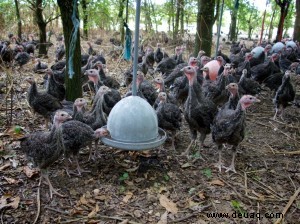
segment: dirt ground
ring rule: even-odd
[[[257,97],[262,101],[247,111],[247,122],[246,137],[239,147],[236,163],[237,173],[219,172],[214,166],[218,159],[216,146],[208,135],[206,141],[210,148],[198,150],[199,145],[194,147],[188,158],[181,155],[190,142],[187,125],[185,121],[176,141],[176,152],[172,149],[169,140],[160,148],[142,152],[123,151],[101,144],[97,149],[99,158],[94,161],[88,161],[88,150],[83,150],[80,154],[80,165],[88,172],[78,176],[74,175],[68,177],[64,168],[64,161],[60,160],[49,168],[50,178],[55,188],[66,197],[55,196],[50,200],[48,187],[45,183],[38,187],[39,173],[28,167],[26,158],[18,149],[19,142],[15,141],[20,135],[43,129],[43,119],[39,116],[35,121],[26,100],[26,92],[29,86],[22,80],[28,75],[32,75],[32,64],[28,64],[22,71],[1,71],[0,78],[5,81],[8,76],[12,76],[14,80],[14,88],[12,110],[9,110],[11,94],[0,94],[0,114],[1,118],[0,135],[0,223],[33,223],[37,216],[37,223],[98,223],[103,224],[124,223],[157,223],[161,224],[172,223],[259,223],[264,224],[273,223],[300,224],[300,198],[299,194],[300,180],[300,109],[292,106],[286,110],[285,120],[272,121],[274,113],[271,91],[265,90]],[[109,73],[122,81],[122,71],[130,65],[126,62],[114,60],[107,56]],[[224,163],[229,166],[232,156],[230,149],[224,149]],[[107,55],[112,46],[107,41],[100,46],[95,46],[96,50],[102,49]],[[49,58],[43,60],[51,65],[53,61],[55,46],[50,49]],[[16,134],[15,125],[21,126],[21,134]],[[6,121],[12,116],[12,125],[6,125]],[[33,74],[41,80],[43,75]]]

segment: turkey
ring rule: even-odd
[[[282,83],[277,90],[275,96],[273,100],[273,102],[275,106],[275,114],[273,118],[275,121],[278,113],[278,111],[280,115],[282,120],[284,120],[284,112],[285,108],[289,105],[290,102],[294,101],[295,95],[295,91],[290,81],[290,77],[291,73],[289,70],[287,70],[282,78]]]
[[[157,108],[156,107],[156,112],[158,120],[158,126],[166,131],[170,131],[171,133],[172,148],[175,150],[175,143],[174,145],[176,133],[179,129],[180,130],[182,118],[181,117],[181,112],[177,105],[170,103],[167,102],[167,95],[165,92],[161,92],[158,94],[158,98],[160,101]]]
[[[41,59],[40,58],[36,58],[35,61],[37,63],[35,63],[33,71],[36,73],[40,73],[44,72],[44,70],[48,68],[48,65],[45,63],[41,62]]]
[[[97,53],[93,48],[91,42],[87,42],[88,46],[89,46],[88,49],[88,54],[91,55],[95,56]]]
[[[76,162],[78,175],[81,176],[81,172],[83,171],[80,167],[78,160],[78,155],[80,150],[88,145],[91,149],[92,142],[108,134],[109,133],[105,130],[107,129],[102,129],[100,128],[94,131],[90,126],[79,121],[75,120],[71,120],[65,122],[61,124],[62,138],[63,147],[64,155],[67,158],[71,156],[72,155]],[[68,175],[70,177],[70,173],[68,168],[66,165],[66,171]]]
[[[143,73],[138,71],[137,74],[136,85],[137,83],[137,96],[138,96],[146,100],[152,106],[153,106],[155,102],[157,97],[157,93],[155,90],[155,89],[151,83],[147,80],[146,81]],[[126,93],[126,97],[132,95],[132,91],[129,91]]]
[[[223,45],[220,45],[218,48],[217,54],[216,57],[219,56],[221,56],[224,60],[226,63],[230,63],[231,62],[228,56],[222,52],[223,48]]]
[[[42,182],[43,178],[46,180],[49,186],[50,198],[52,198],[53,194],[60,195],[58,196],[63,196],[54,189],[49,179],[48,174],[48,167],[52,165],[55,162],[62,156],[63,152],[63,147],[62,134],[61,123],[72,118],[68,113],[61,111],[57,111],[54,117],[54,124],[51,129],[51,131],[41,132],[36,132],[19,139],[21,141],[20,145],[21,149],[26,155],[28,160],[32,162],[36,166],[40,169],[41,173],[40,177],[39,186]]]
[[[176,66],[172,72],[167,76],[163,76],[164,78],[165,85],[170,86],[174,81],[177,78],[184,75],[182,70],[181,69],[189,65],[195,67],[197,66],[197,62],[198,62],[196,58],[194,57],[190,57],[188,65],[187,63],[182,63]]]
[[[244,69],[242,72],[242,76],[241,76],[239,81],[238,84],[241,90],[240,92],[244,95],[246,94],[255,95],[260,93],[261,89],[261,87],[259,83],[254,80],[247,78],[247,69]]]
[[[46,87],[47,93],[58,99],[59,101],[63,101],[65,98],[66,90],[64,84],[61,84],[60,81],[56,80],[56,76],[52,70],[50,69],[46,69],[45,71],[48,76],[47,83]]]
[[[19,65],[20,67],[20,68],[24,65],[28,63],[31,59],[35,59],[34,58],[32,54],[28,54],[27,52],[20,52],[15,56],[14,61],[15,59],[15,64]]]
[[[46,92],[42,92],[38,91],[37,86],[35,80],[31,77],[27,77],[26,80],[31,85],[28,91],[28,102],[31,107],[32,107],[33,111],[41,115],[45,118],[45,123],[47,130],[48,128],[48,123],[51,113],[57,110],[62,108],[62,105],[57,98],[54,97]]]
[[[188,154],[191,146],[196,140],[197,136],[197,132],[200,132],[200,142],[203,147],[205,146],[204,143],[207,134],[211,133],[210,127],[213,121],[214,117],[217,112],[217,108],[215,104],[210,100],[204,97],[201,85],[197,82],[196,70],[192,66],[188,66],[183,69],[189,81],[189,88],[188,97],[184,105],[184,116],[188,124],[190,132],[191,142],[188,147],[184,154]]]
[[[156,63],[158,63],[164,58],[168,57],[168,55],[162,50],[161,45],[160,43],[157,43],[157,48],[155,52],[154,53],[154,58]]]
[[[107,76],[104,71],[102,62],[99,61],[94,64],[97,67],[99,74],[100,79],[103,84],[104,85],[110,87],[108,88],[119,89],[120,87],[120,83],[114,78],[110,76]]]
[[[222,107],[222,109],[230,109],[235,110],[238,104],[239,99],[240,99],[239,95],[239,91],[238,84],[236,83],[230,83],[225,87],[230,93],[230,95],[228,100]]]
[[[202,86],[204,95],[206,97],[214,102],[217,106],[221,104],[225,103],[228,98],[228,95],[225,86],[229,83],[228,78],[229,73],[231,68],[231,64],[226,64],[224,69],[220,76],[218,76],[218,79],[214,81],[210,80],[210,76],[207,72],[207,74],[204,81]],[[203,68],[204,70],[208,68]]]
[[[55,52],[55,62],[57,62],[61,60],[62,60],[65,55],[65,48],[64,43],[60,42],[59,42]]]
[[[260,83],[262,83],[266,78],[274,73],[276,73],[280,72],[280,68],[275,65],[274,60],[279,56],[277,55],[279,54],[275,53],[271,56],[270,60],[264,63],[251,67],[251,78]]]
[[[261,102],[256,97],[249,95],[244,95],[239,101],[236,109],[231,109],[225,108],[219,111],[216,116],[213,122],[212,129],[212,137],[213,141],[217,144],[217,146],[219,153],[219,160],[216,166],[219,170],[221,172],[223,166],[222,159],[222,152],[223,144],[227,144],[232,145],[232,149],[233,153],[231,165],[226,169],[226,172],[231,171],[236,173],[235,166],[235,159],[237,151],[238,146],[245,137],[245,129],[246,123],[245,110],[255,102]]]
[[[87,112],[85,111],[87,103],[85,99],[83,98],[79,98],[75,100],[74,105],[74,119],[82,122],[88,125],[94,130],[95,130],[105,125],[106,125],[107,119],[107,115],[103,110],[103,103],[105,94],[109,93],[111,91],[108,87],[104,86],[101,86],[95,96],[91,110]]]
[[[163,78],[159,77],[158,77],[153,80],[153,81],[157,88],[157,90],[159,93],[162,92],[166,92],[166,91]],[[166,99],[168,103],[178,104],[177,103],[177,102],[173,95],[165,93],[167,94],[167,99]],[[154,109],[156,109],[160,101],[159,97],[158,96],[153,106]]]

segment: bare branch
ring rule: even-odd
[[[50,18],[44,22],[47,24],[56,19],[60,17],[61,15],[60,14],[54,17]]]

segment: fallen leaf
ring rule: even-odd
[[[167,210],[162,216],[161,214],[161,217],[158,223],[156,224],[167,224],[168,212]]]
[[[2,171],[9,167],[10,167],[11,163],[10,165],[10,162],[5,163],[3,166],[0,167],[0,171]]]
[[[205,200],[205,197],[204,192],[199,192],[198,194],[199,198],[203,200],[204,198]]]
[[[134,216],[138,218],[142,217],[142,212],[139,210],[134,210],[133,212]]]
[[[133,194],[132,192],[127,192],[125,197],[124,197],[122,201],[125,203],[129,203],[127,202],[132,198]]]
[[[210,182],[208,182],[212,185],[224,186],[224,183],[220,180],[217,179],[213,180]]]
[[[166,210],[174,214],[177,214],[178,210],[177,205],[166,197],[165,195],[160,195],[160,196],[159,200],[161,205],[166,208]]]
[[[182,166],[181,164],[181,168],[195,167],[194,166],[194,165],[188,162],[186,164],[185,162]]]
[[[12,178],[4,177],[5,180],[10,184],[17,184],[19,181]]]
[[[38,174],[39,171],[36,169],[31,169],[30,167],[26,166],[24,166],[23,169],[23,171],[28,178],[30,178],[37,174]]]
[[[84,195],[80,197],[80,203],[84,205],[87,205],[88,203],[88,202],[85,197],[85,195]]]
[[[98,205],[97,203],[95,207],[88,215],[88,218],[92,218],[96,216],[95,215],[100,211],[100,209]]]
[[[3,195],[0,200],[0,210],[7,207],[11,207],[15,209],[18,208],[19,203],[20,201],[20,197],[18,196],[13,198],[7,195]]]

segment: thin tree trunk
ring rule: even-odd
[[[21,39],[22,39],[22,24],[20,15],[19,6],[18,0],[14,0],[15,3],[16,13],[18,24],[18,38]]]
[[[87,5],[87,1],[85,0],[81,0],[82,9],[83,13],[83,38],[86,40],[88,40],[88,18]]]
[[[174,29],[173,38],[174,40],[177,39],[178,35],[179,25],[180,14],[181,8],[180,4],[181,2],[180,0],[176,0],[176,10],[175,21],[175,25]]]
[[[39,54],[38,52],[39,57],[48,55],[47,54],[47,48],[46,44],[45,44],[47,40],[46,29],[47,24],[44,19],[43,14],[42,0],[36,0],[35,5],[35,16],[36,22],[39,28],[39,42],[40,40],[39,47]]]
[[[207,55],[211,55],[212,37],[212,30],[215,19],[214,15],[215,5],[215,0],[198,0],[198,4],[197,23],[197,29],[195,41],[194,55],[196,56],[198,54],[199,50],[203,50],[205,51]]]
[[[300,0],[296,0],[296,13],[294,27],[293,39],[296,41],[296,39],[299,43],[300,41]]]
[[[124,14],[125,2],[127,0],[120,0],[119,3],[119,10],[118,17],[120,28],[119,30],[121,35],[121,43],[124,43],[125,37],[124,25],[124,21],[123,14]]]
[[[230,33],[230,39],[231,41],[235,41],[236,39],[237,33],[236,35],[237,21],[237,10],[235,9],[233,9],[231,13],[231,18]]]
[[[276,7],[273,11],[270,22],[269,30],[268,35],[269,42],[270,41],[272,40],[273,33],[273,30],[274,26],[273,25],[274,18],[276,11]]]
[[[81,72],[81,60],[80,37],[80,33],[78,30],[77,40],[75,46],[74,56],[73,59],[74,71],[75,73],[72,79],[68,76],[69,67],[70,67],[69,63],[66,64],[66,74],[65,78],[66,90],[66,99],[73,101],[77,98],[82,97],[82,93]],[[60,8],[61,16],[63,27],[64,38],[65,42],[66,54],[66,61],[68,62],[69,59],[70,43],[72,33],[74,26],[72,21],[73,7],[73,0],[56,0]],[[76,7],[77,11],[76,16],[78,19],[78,8]]]
[[[282,0],[276,0],[276,4],[280,6],[280,19],[278,24],[278,28],[277,32],[276,39],[277,42],[282,40],[284,24],[284,21],[287,15],[289,7],[291,0],[286,0],[280,1]]]
[[[183,38],[184,32],[184,1],[182,0],[180,6],[181,6],[180,21],[180,28],[181,26],[180,33]]]

